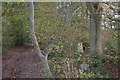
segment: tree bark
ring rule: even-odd
[[[41,59],[42,69],[41,70],[44,75],[45,78],[53,78],[52,74],[50,70],[50,68],[48,62],[47,57]]]
[[[90,13],[90,29],[89,40],[90,50],[90,54],[91,56],[95,55],[101,57],[103,52],[102,51],[102,39],[101,35],[102,37],[101,30],[101,25],[102,15],[102,11],[99,5],[99,3],[87,3],[87,6]]]
[[[43,55],[39,47],[39,45],[36,37],[34,31],[34,6],[33,2],[29,2],[30,14],[29,18],[30,22],[30,33],[32,40],[32,42],[34,46],[35,51],[39,57],[41,61],[40,63],[42,63],[42,65],[44,77],[49,78],[53,77],[52,76],[48,63],[47,57],[49,56],[47,55]]]

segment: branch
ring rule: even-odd
[[[64,14],[65,12],[63,9],[67,10],[66,11],[66,12],[71,13],[72,13],[77,9],[81,7],[81,3],[77,3],[73,5],[72,3],[70,6],[69,6],[58,9],[57,13],[60,15]]]
[[[60,30],[58,34],[55,38],[53,41],[52,39],[52,41],[46,48],[46,52],[43,54],[48,55],[49,53],[49,49],[53,46],[51,45],[55,43],[55,42],[60,36],[64,30],[65,28],[66,22],[64,22],[64,23]]]
[[[113,18],[112,16],[108,15],[107,18],[113,21],[115,21],[120,22],[120,18],[119,17],[117,18]]]
[[[74,11],[80,7],[80,3],[75,4],[77,5],[71,5],[70,7],[64,8],[64,11],[63,8],[61,12],[61,9],[59,10],[58,11],[59,14],[57,16],[61,15],[65,15],[63,14],[67,12],[69,15],[70,17],[71,15]],[[54,44],[56,40],[57,40],[64,30],[65,26],[69,21],[65,19],[65,21],[63,25],[58,33],[58,34],[55,38],[46,48],[46,52],[43,54],[46,56],[48,56],[49,52],[49,50],[52,46],[52,44]]]
[[[4,14],[10,9],[7,9],[0,15],[4,16]]]
[[[54,44],[55,42],[60,36],[64,30],[65,28],[65,26],[67,23],[69,23],[70,20],[68,20],[65,18],[65,21],[59,32],[58,33],[54,40],[52,40],[52,42],[46,47],[46,52],[45,52],[45,55],[48,55],[49,54],[49,49],[52,47],[52,44]],[[70,15],[71,13],[69,13],[67,12],[66,14],[66,17],[68,15],[68,17],[72,15]],[[68,13],[68,14],[67,13]]]
[[[86,3],[87,8],[90,13],[91,15],[91,13],[94,14],[95,14],[95,11],[93,7],[93,4],[89,2]]]
[[[113,19],[109,17],[108,17],[110,20],[120,22],[120,19]]]
[[[46,47],[47,53],[48,55],[48,50],[53,46],[51,45],[55,43],[55,42],[60,36],[64,30],[64,28],[66,23],[64,23],[60,30],[58,34],[52,42]]]
[[[116,9],[112,7],[109,3],[105,2],[105,4],[109,6],[109,8],[113,10],[114,11],[116,11]]]

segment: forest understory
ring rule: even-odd
[[[2,56],[2,70],[3,74],[2,77],[5,78],[43,78],[43,76],[41,72],[40,73],[41,68],[40,63],[38,66],[37,62],[38,64],[40,60],[39,59],[32,50],[33,50],[32,48],[27,46],[28,47],[24,46],[19,46],[21,47],[18,47],[11,49],[11,52],[6,54]],[[119,63],[118,65],[114,65],[114,66],[111,64],[106,64],[102,69],[98,67],[99,68],[94,69],[96,68],[89,70],[93,72],[94,72],[98,70],[102,71],[102,72],[106,73],[107,69],[108,70],[111,72],[110,75],[112,72],[113,78],[120,78],[120,74],[119,76],[120,70],[118,70],[119,68]],[[84,78],[86,78],[85,76]]]
[[[0,29],[2,34],[0,39],[2,46],[2,77],[5,78],[120,78],[120,70],[119,65],[120,55],[120,51],[119,47],[120,43],[120,6],[120,2],[60,2],[37,2],[31,1],[33,2],[4,2],[0,3],[2,8],[2,28]]]

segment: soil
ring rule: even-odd
[[[39,65],[40,60],[37,56],[33,51],[32,47],[28,46],[20,46],[22,47],[17,47],[12,49],[11,52],[2,56],[2,78],[44,78],[41,72],[40,72],[42,68],[40,64]],[[114,78],[120,78],[119,74],[119,70],[120,71],[118,67],[120,66],[118,65],[113,65],[109,64],[105,66],[107,67],[105,68],[106,70],[102,69],[104,70],[101,69],[102,72],[103,70],[103,72],[107,70],[108,70],[109,71],[110,69],[111,73],[115,73],[113,75]],[[92,69],[93,73],[96,69]],[[99,70],[98,68],[97,70]]]
[[[38,64],[40,60],[39,59],[35,54],[36,53],[34,53],[32,48],[28,46],[23,46],[19,47],[12,49],[10,53],[2,56],[2,77],[5,78],[41,78],[44,76],[40,73],[41,67],[40,65],[36,65]]]

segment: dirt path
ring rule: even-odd
[[[32,52],[32,48],[23,46],[22,47],[18,47],[13,49],[12,50],[9,54],[4,55],[2,58],[2,77],[5,78],[41,78],[42,76],[41,72],[40,74],[40,69],[41,69],[40,65],[37,65],[37,64],[39,61],[38,57],[35,55],[36,54]]]
[[[38,57],[37,57],[35,53],[34,54],[31,47],[21,46],[23,47],[18,47],[11,50],[11,52],[3,56],[2,57],[2,77],[5,78],[43,78],[43,75],[39,72],[41,71],[41,67],[39,63],[39,66],[38,64],[40,61]],[[119,71],[118,68],[119,66],[117,65],[113,66],[109,64],[110,65],[106,65],[108,70],[111,70],[114,75],[113,74],[114,78],[119,78],[120,76],[118,75]]]

